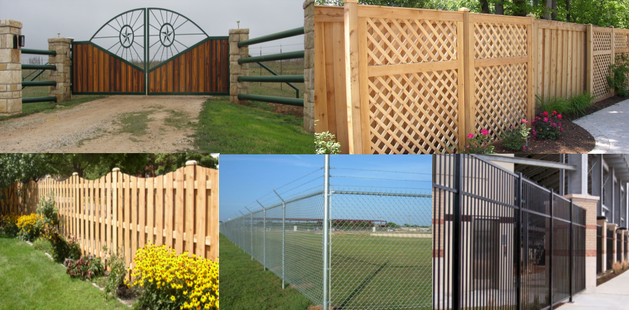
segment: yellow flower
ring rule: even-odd
[[[171,296],[171,300],[174,301],[176,300],[175,296]]]

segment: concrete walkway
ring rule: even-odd
[[[574,303],[562,305],[559,309],[566,310],[604,309],[607,310],[624,310],[629,309],[629,271],[628,271],[615,278],[597,287],[590,292],[577,295],[573,298]]]
[[[629,153],[629,100],[625,100],[614,105],[598,111],[594,113],[581,118],[574,121],[574,123],[580,126],[589,132],[596,139],[596,147],[590,152],[595,154],[608,153]]]

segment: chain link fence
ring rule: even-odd
[[[280,194],[274,193],[276,197],[259,204],[262,209],[247,213],[221,224],[221,232],[265,267],[283,280],[283,284],[293,286],[316,305],[327,304],[328,308],[341,309],[432,309],[432,197],[429,190],[423,191],[410,188],[389,187],[337,186],[335,180],[342,179],[351,183],[352,177],[328,176],[328,182],[323,182],[328,175],[325,170],[313,180],[321,184],[296,194],[286,199]],[[326,216],[326,197],[328,203]]]

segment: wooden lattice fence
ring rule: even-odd
[[[180,254],[185,252],[212,259],[218,258],[218,215],[219,179],[217,170],[201,167],[192,163],[173,172],[153,178],[141,178],[121,173],[117,168],[100,179],[94,180],[83,179],[75,175],[59,182],[49,177],[36,184],[37,197],[53,197],[59,210],[61,231],[67,237],[77,236],[83,253],[100,257],[104,255],[101,247],[106,246],[110,249],[121,249],[129,267],[137,250],[150,242],[157,245],[167,245]],[[31,206],[18,214],[27,214],[35,211],[35,207]]]
[[[471,13],[465,8],[457,12],[359,5],[353,0],[347,0],[344,7],[315,7],[315,104],[316,132],[329,131],[336,135],[344,153],[444,153],[466,146],[467,135],[487,128],[495,139],[512,126],[520,124],[523,118],[532,119],[535,111],[535,96],[567,98],[588,91],[599,101],[613,95],[605,79],[616,54],[629,52],[627,30],[597,27],[536,19],[532,16],[520,17]]]

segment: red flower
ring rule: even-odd
[[[545,117],[543,120],[544,122],[548,122],[548,117]]]
[[[560,131],[563,132],[563,128],[560,128]]]
[[[526,150],[526,145],[524,145],[523,148],[523,150]]]
[[[481,129],[481,131],[480,131],[483,136],[487,136],[489,133],[490,132],[485,129]]]
[[[525,119],[522,119],[522,123],[526,123],[525,124],[529,122]]]
[[[546,110],[543,114],[544,116],[548,116],[548,112]]]
[[[562,119],[562,115],[560,114],[558,115],[557,116],[558,119]]]
[[[557,115],[557,113],[558,112],[554,111],[553,110],[552,115]]]
[[[471,133],[467,135],[467,138],[470,139],[474,138],[474,134]]]

